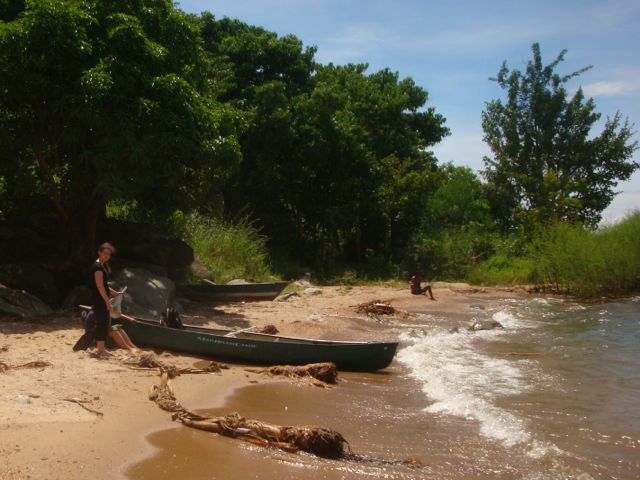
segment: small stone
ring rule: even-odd
[[[299,297],[299,294],[296,292],[290,292],[288,293],[280,296],[275,300],[280,302],[289,300],[292,298]]]
[[[312,288],[307,288],[303,291],[304,295],[311,296],[318,295],[322,294],[322,290],[320,288],[314,287],[310,287]]]

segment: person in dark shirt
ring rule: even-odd
[[[424,288],[421,284],[422,283],[422,279],[420,274],[416,272],[410,279],[410,289],[412,294],[416,295],[429,294],[431,300],[435,300],[433,295],[431,286],[427,284]]]
[[[108,282],[108,277],[111,271],[108,261],[115,252],[115,247],[109,243],[102,243],[98,250],[98,257],[92,265],[90,269],[90,283],[92,294],[92,308],[95,314],[96,321],[95,336],[97,351],[97,355],[102,358],[111,354],[105,349],[105,342],[110,329],[111,329],[110,323],[112,307],[111,300],[111,296],[118,296],[122,293],[109,287]],[[116,329],[111,332],[111,336],[118,346],[132,350],[136,350],[136,348],[123,330]]]

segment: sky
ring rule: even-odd
[[[544,64],[551,63],[562,50],[568,49],[565,59],[557,68],[558,73],[569,74],[591,64],[593,68],[568,82],[567,88],[573,92],[580,86],[587,96],[593,98],[602,118],[591,132],[598,135],[606,118],[619,112],[635,126],[634,131],[640,130],[640,55],[639,51],[640,3],[636,0],[453,0],[449,1],[417,0],[185,0],[177,2],[178,7],[190,13],[211,12],[216,18],[231,17],[282,35],[294,34],[307,46],[317,46],[316,61],[326,64],[368,63],[370,73],[386,68],[397,71],[401,78],[410,77],[429,94],[428,107],[433,107],[446,118],[451,135],[432,149],[440,162],[450,162],[479,171],[484,167],[482,158],[491,153],[482,139],[481,114],[487,102],[504,96],[497,83],[488,80],[496,75],[504,60],[511,69],[523,70],[532,57],[531,44],[540,43]],[[605,223],[615,222],[633,210],[640,210],[640,170],[628,181],[619,183],[616,189],[619,193],[604,215]],[[640,163],[640,150],[632,158]],[[637,132],[633,141],[640,140]]]

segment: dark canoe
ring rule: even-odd
[[[215,329],[185,325],[185,329],[175,329],[162,326],[156,322],[141,320],[135,322],[124,322],[124,328],[134,343],[139,346],[178,351],[223,360],[272,365],[280,364],[301,365],[320,362],[333,362],[340,370],[371,371],[387,367],[391,362],[396,352],[398,342],[357,342],[316,340],[221,329]]]
[[[208,302],[225,301],[270,301],[276,298],[288,284],[290,282],[276,282],[274,283],[255,283],[228,285],[226,284],[213,284],[205,283],[197,285],[186,285],[179,288],[179,293],[193,300]]]

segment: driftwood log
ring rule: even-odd
[[[345,453],[345,448],[348,444],[341,434],[333,430],[315,426],[280,426],[256,420],[247,419],[236,413],[221,417],[202,419],[193,418],[188,414],[175,414],[174,419],[190,427],[240,439],[260,446],[276,448],[293,453],[304,451],[325,458],[343,458]]]
[[[368,316],[377,318],[381,315],[394,315],[403,318],[415,316],[414,313],[394,308],[390,303],[390,301],[374,300],[360,304],[355,307],[356,312],[360,313],[364,313]]]
[[[230,368],[224,364],[212,361],[205,368],[178,368],[174,365],[166,364],[157,359],[152,353],[144,353],[137,356],[126,359],[124,363],[131,368],[150,369],[158,369],[162,373],[166,373],[170,379],[183,374],[193,374],[216,373],[224,369]]]
[[[364,313],[368,315],[391,315],[395,313],[395,308],[391,306],[389,302],[387,302],[380,300],[375,300],[363,303],[356,306],[355,310],[359,313]]]
[[[47,367],[52,365],[50,362],[37,360],[39,361],[33,361],[18,365],[12,366],[0,361],[0,373],[5,372],[10,369],[29,368],[42,368]]]
[[[317,386],[326,387],[330,384],[336,384],[337,376],[337,369],[335,364],[330,362],[324,362],[322,363],[317,363],[300,366],[282,365],[277,365],[262,369],[247,369],[247,371],[274,376],[284,376],[290,378],[308,380],[312,384]]]
[[[239,439],[263,446],[276,448],[290,452],[303,451],[327,458],[340,458],[344,456],[346,441],[339,433],[326,428],[309,426],[278,426],[256,420],[246,419],[237,413],[233,413],[224,417],[217,417],[213,418],[201,416],[187,410],[177,401],[167,374],[162,373],[160,385],[153,385],[149,392],[149,398],[155,402],[161,409],[173,413],[172,419],[190,427],[214,433]]]
[[[237,413],[233,413],[223,417],[206,417],[187,410],[178,402],[173,391],[168,374],[164,371],[159,385],[154,385],[150,388],[149,396],[160,408],[173,414],[172,419],[190,427],[234,438],[264,447],[275,448],[292,453],[303,451],[324,458],[339,459],[369,463],[377,465],[400,465],[418,468],[422,466],[421,462],[414,459],[401,461],[389,461],[361,455],[354,454],[350,449],[348,442],[339,432],[323,427],[303,425],[291,426],[281,426],[246,418]]]

